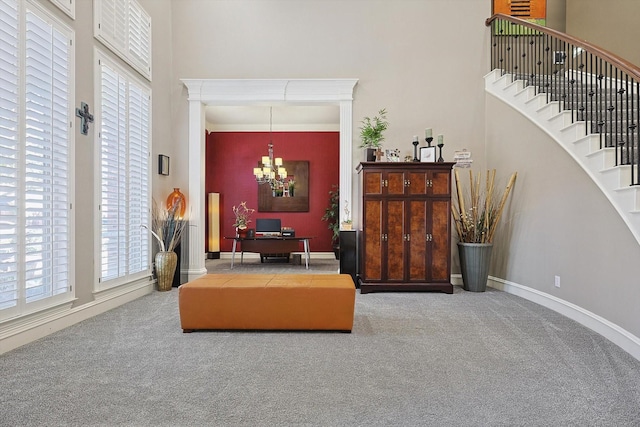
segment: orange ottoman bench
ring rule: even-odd
[[[351,332],[353,324],[355,301],[355,289],[351,276],[347,274],[300,275],[284,274],[209,274],[179,286],[179,309],[182,332],[206,329],[229,330],[332,330]]]

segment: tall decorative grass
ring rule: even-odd
[[[150,232],[155,237],[162,252],[169,251],[174,251],[176,247],[179,243],[187,224],[187,220],[180,216],[181,201],[177,201],[171,206],[167,208],[162,208],[154,201],[152,205],[152,220]],[[143,228],[148,228],[145,224]]]
[[[481,183],[482,179],[480,172],[474,177],[473,172],[469,169],[469,188],[465,191],[457,168],[454,172],[457,194],[457,198],[452,205],[452,213],[459,241],[465,243],[492,243],[500,219],[509,195],[516,181],[517,173],[512,174],[499,200],[495,191],[495,183],[496,169],[487,172],[483,191]]]

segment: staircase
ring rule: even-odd
[[[640,168],[638,143],[640,139],[638,123],[640,123],[640,71],[632,65],[590,45],[543,27],[503,15],[497,15],[486,21],[492,28],[492,71],[485,76],[485,90],[522,113],[543,130],[568,152],[600,188],[621,216],[640,244]]]
[[[548,101],[546,93],[538,92],[534,86],[527,86],[525,81],[516,79],[511,74],[503,74],[501,70],[494,70],[485,76],[485,90],[523,114],[536,124],[568,152],[582,167],[608,198],[635,236],[636,240],[640,243],[640,186],[630,185],[632,165],[626,164],[618,164],[616,160],[618,148],[610,146],[602,145],[602,134],[590,132],[594,124],[583,120],[576,120],[572,110],[563,109],[560,101]]]

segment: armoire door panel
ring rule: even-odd
[[[401,200],[388,200],[386,208],[387,215],[386,220],[387,225],[386,229],[387,239],[386,237],[387,253],[387,273],[386,275],[389,280],[398,280],[400,281],[404,279],[405,239],[404,219],[405,215],[404,208],[405,203]]]
[[[371,280],[381,280],[382,276],[382,236],[383,232],[382,215],[382,200],[367,200],[364,204],[364,219],[363,242],[363,253],[364,251],[363,265],[361,269],[366,279]]]
[[[431,194],[434,196],[448,196],[451,192],[451,171],[433,171],[431,177],[432,183]]]
[[[450,229],[448,219],[450,215],[450,200],[434,200],[431,204],[431,216],[432,220],[431,229],[431,233],[433,237],[431,243],[431,272],[430,276],[432,281],[448,281],[450,277],[450,259],[451,255],[450,242]]]
[[[365,172],[363,180],[363,190],[365,195],[378,195],[382,194],[383,184],[383,176],[382,172],[375,172],[371,171],[369,172]]]
[[[408,202],[409,206],[408,211],[408,220],[409,236],[408,247],[409,245],[408,257],[409,261],[408,268],[409,281],[424,281],[427,276],[427,255],[426,251],[427,239],[427,201],[423,200],[413,200]]]
[[[408,190],[408,194],[413,195],[426,195],[428,190],[427,183],[427,172],[418,172],[412,171],[407,174],[409,183]]]
[[[395,171],[391,172],[386,172],[386,180],[388,181],[386,195],[403,195],[405,191],[405,173],[402,171]]]

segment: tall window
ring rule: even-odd
[[[73,222],[71,213],[73,132],[71,128],[73,91],[73,32],[42,9],[34,2],[23,0],[0,0],[0,24],[2,31],[0,46],[0,318],[14,317],[68,300],[73,296],[72,284]]]
[[[107,287],[134,280],[148,275],[150,271],[150,253],[149,232],[141,226],[148,226],[150,221],[150,88],[108,59],[105,55],[97,52],[100,85],[98,97],[99,139],[99,220],[99,258],[101,262],[99,273],[99,287]]]

